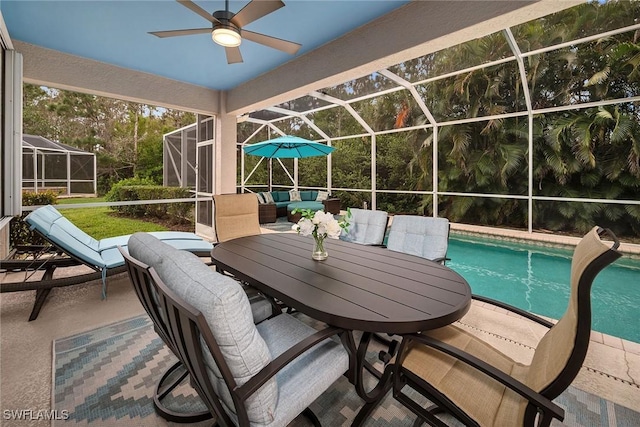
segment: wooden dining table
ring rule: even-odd
[[[253,286],[263,293],[312,318],[351,332],[348,340],[342,340],[350,355],[350,371],[347,376],[354,385],[359,396],[368,404],[375,402],[388,390],[390,368],[378,375],[380,381],[371,391],[365,390],[364,381],[365,356],[373,333],[404,334],[439,328],[460,319],[469,309],[471,302],[471,290],[466,280],[450,268],[423,258],[389,250],[383,247],[362,245],[331,239],[325,240],[325,248],[330,255],[325,261],[314,261],[311,256],[315,240],[292,233],[271,233],[239,238],[215,245],[211,253],[211,261],[217,268],[230,273]],[[362,331],[362,336],[356,346],[352,331]]]

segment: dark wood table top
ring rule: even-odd
[[[422,258],[388,250],[384,248],[360,245],[331,239],[325,239],[325,247],[330,257],[324,261],[314,261],[311,257],[314,239],[291,233],[271,233],[235,239],[216,245],[211,252],[213,263],[282,302],[316,319],[337,327],[368,332],[409,333],[441,327],[460,319],[469,309],[471,302],[471,291],[467,282],[458,274],[447,267]]]

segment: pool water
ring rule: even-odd
[[[572,251],[567,250],[511,243],[488,239],[484,240],[451,235],[449,243],[447,266],[459,273],[469,282],[473,293],[502,301],[534,313],[558,319],[564,314],[568,303],[570,268]],[[640,261],[620,259],[604,269],[596,278],[592,287],[592,330],[640,343]]]

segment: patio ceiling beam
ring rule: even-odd
[[[178,81],[77,56],[19,41],[14,40],[15,49],[23,54],[24,61],[23,76],[25,82],[66,90],[119,99],[132,102],[154,105],[208,115],[220,113],[221,95],[219,91]]]
[[[229,91],[226,106],[228,112],[239,115],[248,111],[257,110],[282,103],[300,96],[387,68],[395,64],[493,33],[497,30],[520,24],[580,4],[581,0],[557,1],[553,0],[533,1],[477,1],[441,1],[437,2],[419,1],[411,2],[347,34]]]

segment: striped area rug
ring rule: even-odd
[[[54,426],[166,426],[175,424],[167,422],[155,414],[152,398],[157,380],[176,359],[156,334],[148,317],[143,315],[55,341],[54,346],[54,383],[51,407],[59,412],[68,411],[68,420],[56,420]],[[564,423],[555,422],[551,425],[563,425],[581,427],[594,426],[635,426],[640,418],[638,413],[589,393],[571,387],[554,401],[566,410]],[[361,406],[362,402],[346,379],[342,377],[335,385],[312,404],[311,408],[318,416],[324,427],[349,426]],[[412,426],[415,417],[389,394],[374,413],[367,425],[384,426]],[[167,404],[172,410],[194,411],[204,407],[194,391],[187,383],[175,390]],[[302,415],[292,422],[291,427],[311,425]],[[206,421],[189,426],[209,426],[213,421]],[[377,355],[377,349],[372,348],[371,357]]]

